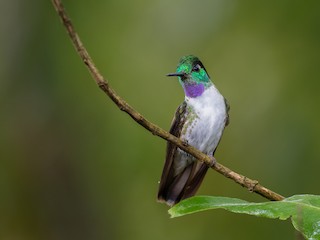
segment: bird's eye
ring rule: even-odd
[[[199,64],[196,64],[193,68],[192,70],[196,72],[199,72],[201,67],[200,66]]]

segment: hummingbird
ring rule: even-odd
[[[177,109],[173,120],[171,124],[170,133],[179,138],[183,141],[210,156],[215,164],[214,153],[219,143],[225,127],[229,124],[229,105],[227,101],[221,94],[211,80],[202,62],[196,57],[192,55],[188,55],[181,58],[177,67],[176,72],[167,74],[170,77],[176,76],[184,89],[185,97],[184,101]],[[199,161],[173,144],[168,141],[166,151],[166,158],[159,186],[158,195],[158,202],[165,202],[168,206],[172,206],[184,199],[194,195],[200,186],[209,167],[208,165]]]

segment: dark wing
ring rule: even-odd
[[[159,187],[158,196],[158,200],[161,201],[166,201],[166,197],[168,189],[173,180],[174,176],[173,162],[175,153],[177,149],[176,145],[173,144],[169,142],[167,142],[166,157],[165,164],[163,169]],[[187,110],[187,106],[186,102],[183,102],[178,108],[176,111],[174,118],[171,124],[171,127],[169,132],[173,135],[179,138],[181,134],[182,128],[186,120]]]
[[[226,117],[227,115],[226,120],[225,126],[228,126],[230,122],[229,112],[230,110],[230,105],[227,100],[225,97],[224,100],[226,108]]]
[[[188,197],[193,196],[199,187],[208,169],[207,165],[198,161],[194,161],[187,166],[179,173],[175,173],[174,168],[174,160],[177,156],[176,155],[178,154],[177,147],[173,144],[168,141],[167,146],[166,159],[161,178],[160,183],[158,194],[158,200],[166,203],[171,206],[183,199]],[[184,101],[177,110],[171,126],[170,133],[177,137],[180,137],[182,128],[185,123],[188,112],[187,104]]]

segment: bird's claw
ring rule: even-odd
[[[187,147],[189,144],[188,145],[188,140],[182,140],[182,144]]]
[[[210,156],[210,165],[209,163],[210,167],[213,167],[217,162],[217,160],[212,156]]]

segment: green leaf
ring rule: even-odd
[[[261,217],[274,218],[278,218],[281,220],[291,219],[293,226],[299,231],[308,239],[320,239],[320,196],[312,195],[296,195],[280,201],[257,203],[251,203],[240,199],[223,197],[203,196],[196,196],[185,200],[179,203],[170,209],[169,210],[170,217],[177,217],[206,210],[217,209],[224,209],[236,213],[243,213]]]

